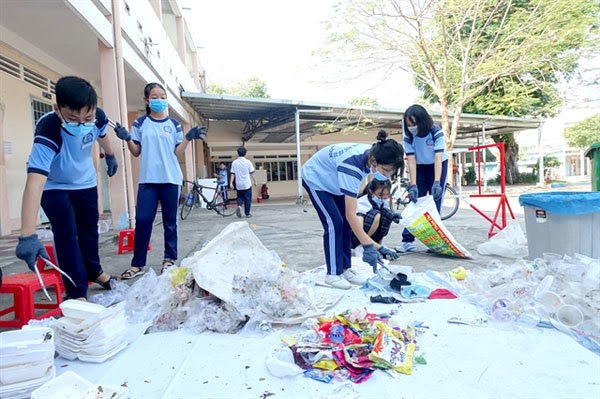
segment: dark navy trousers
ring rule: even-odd
[[[351,268],[351,248],[352,230],[345,216],[345,195],[336,195],[323,191],[314,190],[303,181],[303,186],[310,196],[312,203],[316,210],[324,230],[323,238],[325,255],[327,267],[327,274],[336,275],[341,275],[345,269]]]
[[[417,164],[417,184],[419,195],[419,197],[423,197],[428,194],[435,180],[434,169],[434,164],[421,165]],[[441,213],[441,207],[445,191],[446,183],[447,179],[448,161],[446,160],[442,162],[442,172],[440,180],[440,184],[442,188],[442,197],[437,201],[435,201],[438,213]],[[404,229],[402,235],[402,242],[414,242],[415,238],[407,229]]]
[[[41,205],[51,224],[54,237],[55,253],[59,267],[72,278],[76,286],[63,277],[63,280],[68,296],[72,298],[87,297],[88,281],[94,281],[102,273],[102,269],[99,258],[98,245],[98,222],[99,218],[98,207],[98,196],[96,187],[86,189],[76,190],[47,190],[42,193]]]
[[[164,233],[164,259],[176,260],[178,256],[177,251],[178,238],[177,235],[177,213],[181,186],[167,183],[163,184],[144,183],[138,185],[138,191],[136,207],[136,220],[134,246],[134,255],[131,264],[131,266],[140,268],[146,266],[148,245],[151,237],[153,225],[156,215],[159,201],[161,205],[162,218]]]
[[[237,196],[237,205],[240,206],[244,205],[245,215],[250,215],[252,196],[252,186],[251,188],[243,190],[236,190]]]

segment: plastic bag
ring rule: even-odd
[[[441,219],[432,196],[429,195],[425,197],[419,198],[417,203],[410,202],[402,213],[401,225],[409,230],[412,235],[434,252],[445,255],[463,258],[472,258],[471,254],[456,241],[452,235],[444,225]]]
[[[502,230],[485,242],[477,246],[477,251],[482,255],[496,255],[511,258],[519,258],[526,257],[528,254],[527,240],[520,226],[517,222],[511,222]]]

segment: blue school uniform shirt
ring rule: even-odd
[[[93,144],[98,138],[106,136],[106,127],[108,123],[108,119],[102,109],[96,107],[96,123],[90,132],[84,136],[76,136],[66,131],[62,126],[62,121],[54,111],[47,113],[40,118],[35,127],[34,142],[27,164],[27,172],[41,174],[48,177],[43,190],[59,189],[64,190],[74,190],[91,188],[97,186],[96,171],[92,157]]]
[[[224,170],[219,170],[218,175],[219,173],[218,184],[221,185],[227,185],[227,170],[223,169]]]
[[[405,153],[407,156],[414,155],[417,164],[431,165],[434,164],[435,156],[436,153],[443,153],[442,161],[448,160],[448,155],[445,149],[445,138],[444,133],[438,125],[433,125],[427,135],[423,137],[419,137],[410,133],[405,131],[404,139],[403,140]]]
[[[139,180],[139,184],[148,183],[169,183],[178,185],[182,184],[183,176],[175,151],[176,146],[180,144],[183,140],[183,134],[181,125],[178,121],[170,117],[160,120],[153,119],[150,115],[146,115],[139,118],[134,121],[131,133],[132,139],[135,143],[141,146],[141,154]]]
[[[367,165],[368,153],[371,147],[371,144],[340,143],[327,146],[316,153],[305,163],[302,169],[302,178],[310,187],[316,190],[328,192],[334,195],[348,195],[356,198],[362,181],[371,170]]]

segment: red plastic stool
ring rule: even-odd
[[[119,235],[118,248],[118,253],[119,255],[126,251],[134,251],[134,245],[135,229],[126,229],[120,231]],[[150,244],[148,244],[148,250],[151,250],[152,248]]]
[[[13,298],[13,305],[0,310],[0,317],[14,312],[14,319],[0,319],[0,328],[20,328],[32,319],[40,319],[62,314],[59,306],[62,301],[64,290],[61,279],[57,272],[53,273],[46,271],[40,274],[46,287],[53,287],[56,298],[56,302],[50,303],[36,303],[34,294],[42,289],[35,273],[23,273],[9,276],[4,278],[0,290],[0,294],[12,294]],[[36,316],[36,309],[47,309],[48,311]]]

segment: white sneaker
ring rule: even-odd
[[[399,246],[395,247],[395,250],[398,252],[411,252],[416,251],[416,247],[414,243],[412,242],[401,242],[403,243]]]
[[[327,274],[325,278],[325,283],[335,288],[342,289],[350,289],[352,286],[346,279],[339,275],[331,275]]]
[[[352,284],[361,286],[365,284],[366,280],[365,278],[358,275],[355,271],[350,268],[343,272],[341,276],[350,283]]]
[[[241,208],[239,205],[236,210],[236,215],[239,219],[240,218],[242,217]]]

